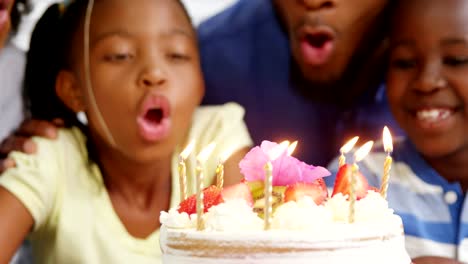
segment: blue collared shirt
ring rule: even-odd
[[[294,155],[307,162],[324,166],[334,157],[347,137],[353,134],[373,139],[380,136],[383,126],[392,123],[385,96],[383,87],[377,87],[371,92],[362,96],[354,107],[343,110],[333,105],[321,104],[301,96],[291,81],[291,69],[292,63],[287,33],[282,30],[271,0],[241,0],[235,5],[200,25],[198,30],[202,61],[202,66],[206,83],[205,104],[219,104],[234,100],[246,108],[246,122],[253,139],[257,145],[263,140],[281,141],[286,140],[298,140],[299,144]]]
[[[468,204],[460,184],[449,182],[434,170],[421,156],[410,142],[406,139],[396,140],[392,154],[393,162],[390,174],[387,196],[389,206],[402,218],[404,226],[406,247],[411,257],[428,256],[441,256],[456,259],[463,262],[468,262]],[[359,169],[368,180],[370,185],[380,188],[384,161],[387,155],[380,146],[359,164]],[[333,176],[325,178],[328,186],[332,187],[337,166],[337,159],[330,166]]]

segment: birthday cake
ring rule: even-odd
[[[300,263],[329,264],[358,263],[408,264],[412,262],[405,249],[402,221],[388,206],[387,202],[375,188],[369,187],[364,177],[358,172],[353,173],[350,165],[342,166],[337,175],[333,192],[330,196],[322,178],[330,174],[325,168],[308,165],[294,158],[285,151],[275,157],[267,154],[282,148],[277,143],[263,142],[261,147],[254,147],[239,164],[246,179],[239,184],[222,189],[216,186],[211,186],[203,190],[204,214],[197,214],[195,196],[190,197],[168,212],[161,212],[161,246],[163,263],[179,264],[184,263],[221,263],[229,264],[256,263],[260,264],[281,263],[295,264]],[[270,160],[272,167],[270,192],[266,192],[265,180],[268,176],[264,168]],[[267,208],[265,204],[272,205]]]

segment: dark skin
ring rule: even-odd
[[[349,96],[341,96],[350,100],[356,95],[369,88],[373,87],[381,81],[380,76],[383,60],[381,59],[386,49],[382,42],[383,37],[379,35],[379,23],[374,23],[387,1],[380,0],[376,1],[365,0],[345,1],[287,1],[275,0],[276,8],[282,17],[284,27],[290,34],[291,47],[294,47],[297,40],[294,36],[294,32],[301,20],[304,21],[304,17],[308,16],[320,18],[322,22],[335,30],[337,35],[335,50],[329,60],[325,64],[312,66],[301,63],[301,55],[295,47],[291,52],[299,67],[305,83],[310,83],[323,88],[318,90],[333,90],[345,86]],[[56,134],[54,125],[35,120],[29,120],[21,125],[16,135],[8,139],[6,144],[0,147],[0,153],[7,153],[14,149],[33,152],[35,147],[28,138],[28,135],[39,135],[54,138]],[[8,159],[3,163],[3,167],[14,166],[14,162]],[[329,94],[317,96],[313,94],[315,98],[323,97],[324,100],[330,100]],[[226,164],[226,170],[230,165],[233,171],[238,170],[237,166]],[[233,159],[239,160],[243,155],[239,155]],[[235,183],[227,179],[225,184]],[[375,28],[368,27],[375,24]],[[359,74],[361,71],[367,74]],[[345,104],[350,102],[341,102]]]
[[[446,1],[428,0],[412,0],[406,1],[397,8],[398,17],[393,20],[393,29],[391,33],[391,43],[390,66],[387,77],[388,83],[388,95],[391,107],[395,117],[426,161],[442,176],[450,182],[458,182],[466,192],[468,185],[468,110],[466,106],[468,99],[468,42],[468,20],[466,14],[468,3],[462,0]],[[438,257],[423,257],[414,260],[415,263],[461,263],[457,261]]]
[[[420,257],[413,259],[413,263],[416,264],[462,264],[461,262],[454,260],[441,257]]]
[[[363,91],[377,86],[381,80],[381,74],[383,70],[383,57],[385,53],[383,22],[383,13],[388,3],[388,0],[303,0],[289,1],[275,0],[274,3],[277,11],[289,36],[292,56],[301,75],[301,79],[298,86],[304,86],[302,93],[306,96],[318,100],[329,102],[343,106],[351,104]],[[316,49],[316,55],[311,51],[310,47],[320,47],[328,44],[328,48]],[[323,38],[328,39],[326,44],[320,42]],[[335,97],[337,90],[341,94],[340,98]]]
[[[283,27],[290,34],[291,53],[299,68],[301,84],[304,96],[345,106],[351,104],[356,96],[360,95],[363,91],[377,87],[380,82],[384,64],[383,58],[386,48],[383,41],[385,37],[381,27],[380,15],[389,0],[297,0],[291,1],[273,0],[276,8],[283,21]],[[317,26],[325,27],[331,30],[335,35],[332,52],[328,59],[319,64],[312,65],[303,62],[304,55],[298,49],[298,40],[297,32],[301,30],[302,21],[306,24],[312,24],[312,31]],[[0,145],[0,158],[5,156],[14,149],[28,153],[35,153],[35,144],[28,138],[32,135],[44,136],[52,139],[56,137],[56,124],[37,120],[27,120],[18,128],[17,132],[12,135]],[[0,171],[16,165],[9,159],[2,159],[0,163]],[[341,93],[340,99],[335,96],[337,89]],[[307,89],[312,86],[318,89]]]
[[[466,106],[468,101],[468,40],[466,36],[468,31],[466,15],[464,11],[468,7],[465,1],[452,1],[441,3],[434,1],[427,2],[414,0],[411,4],[399,9],[402,14],[395,22],[397,30],[393,30],[392,39],[391,68],[388,75],[388,93],[393,113],[397,120],[429,164],[450,182],[459,182],[464,190],[468,190],[468,110]],[[420,117],[424,112],[432,110],[446,117],[430,119]]]
[[[108,127],[112,133],[113,142],[104,132],[103,124],[98,121],[97,112],[91,103],[85,85],[83,70],[81,45],[74,46],[71,70],[61,70],[57,77],[56,90],[64,104],[74,111],[86,111],[89,122],[90,136],[103,175],[106,188],[114,209],[130,235],[139,238],[145,238],[159,228],[159,213],[169,209],[171,182],[171,159],[176,145],[183,143],[191,122],[193,112],[200,102],[204,91],[195,33],[182,9],[174,0],[140,0],[136,1],[118,0],[102,0],[95,4],[91,23],[90,42],[90,55],[91,77],[96,102]],[[31,215],[17,198],[0,186],[0,246],[2,250],[0,257],[0,263],[7,263],[31,229],[34,223]],[[142,103],[147,96],[155,92],[168,99],[171,110],[171,124],[170,133],[156,140],[147,139],[139,133],[135,121]],[[243,148],[226,160],[225,173],[225,185],[238,182],[242,177],[236,166],[248,150]],[[75,35],[75,43],[83,43],[81,28]]]
[[[375,22],[387,4],[387,0],[336,0],[332,1],[318,0],[284,1],[274,0],[276,7],[282,18],[290,37],[291,52],[305,78],[313,82],[320,81],[328,84],[341,78],[346,70],[353,56],[358,49],[359,45],[363,43],[363,39],[372,30],[367,23]],[[312,34],[320,28],[327,28],[333,32],[333,36],[334,47],[331,55],[326,59],[322,61],[311,61],[307,59],[307,55],[301,49],[302,36],[300,31],[304,30],[308,33]]]
[[[11,26],[11,18],[9,15],[8,18],[4,25],[0,25],[0,50],[2,49],[8,36],[10,32]],[[6,1],[6,6],[2,7],[6,10],[7,10],[8,14],[11,14],[11,11],[14,4],[14,1]]]

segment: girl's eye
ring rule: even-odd
[[[391,62],[391,66],[395,68],[402,69],[402,70],[414,68],[416,66],[416,62],[414,60],[410,59],[395,59]]]
[[[172,52],[167,55],[169,59],[170,59],[174,61],[188,61],[190,60],[190,56],[184,53]]]
[[[105,60],[107,61],[114,62],[120,62],[132,59],[133,57],[133,55],[129,53],[116,53],[114,54],[109,54],[105,56]]]
[[[461,57],[451,56],[447,56],[443,58],[443,62],[445,65],[457,67],[455,66],[463,66],[468,64],[468,57]]]

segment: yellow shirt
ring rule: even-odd
[[[34,138],[38,145],[38,154],[31,155],[15,152],[11,154],[18,166],[7,171],[0,177],[0,184],[16,196],[25,206],[34,218],[34,229],[30,237],[33,247],[36,263],[84,263],[88,264],[99,263],[160,263],[159,229],[144,239],[132,237],[127,231],[114,210],[97,166],[89,163],[85,143],[85,137],[78,128],[61,129],[57,140]],[[211,142],[215,142],[217,146],[206,164],[205,186],[211,184],[219,158],[227,149],[238,150],[252,145],[251,140],[243,120],[244,110],[238,105],[232,103],[221,106],[200,107],[194,115],[192,126],[187,137],[187,142],[194,138],[197,142],[194,153],[197,153]],[[178,146],[172,158],[172,182],[171,207],[177,206],[179,199],[179,189],[177,168],[178,162],[177,156],[183,146]],[[195,168],[195,155],[192,154],[187,162],[188,185],[193,183]]]

